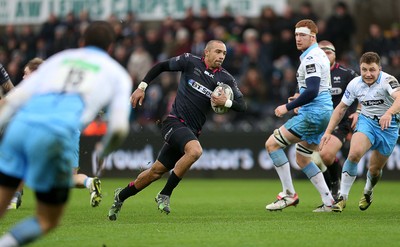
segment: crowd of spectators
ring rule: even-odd
[[[167,18],[159,22],[146,22],[137,20],[134,13],[128,12],[122,21],[113,15],[108,18],[117,35],[117,41],[111,55],[128,70],[136,86],[153,64],[188,51],[201,57],[206,43],[211,39],[218,39],[226,42],[228,54],[223,65],[236,79],[248,103],[248,111],[244,115],[231,113],[221,116],[210,113],[210,120],[205,127],[211,129],[215,128],[251,130],[255,128],[265,130],[281,125],[274,116],[273,109],[296,91],[296,70],[299,63],[300,52],[296,50],[293,29],[298,20],[307,18],[315,21],[319,28],[318,40],[330,40],[336,47],[339,62],[357,71],[357,63],[359,55],[355,51],[352,41],[357,28],[354,20],[345,3],[341,2],[336,4],[331,15],[326,18],[321,18],[315,13],[311,4],[305,1],[296,12],[288,5],[280,16],[272,8],[267,6],[260,11],[260,16],[253,19],[232,15],[228,8],[220,17],[214,18],[210,16],[206,7],[202,8],[199,13],[194,13],[191,8],[187,9],[184,19]],[[40,27],[7,25],[0,41],[0,63],[4,65],[15,85],[22,80],[22,70],[27,61],[35,57],[46,58],[59,51],[70,48],[78,47],[82,32],[91,20],[88,12],[83,11],[77,15],[70,13],[65,16],[50,15]],[[132,126],[140,128],[144,126],[151,128],[168,112],[174,99],[178,81],[178,74],[165,73],[149,86],[144,106],[132,112]],[[399,66],[400,62],[400,26],[394,25],[385,36],[378,24],[371,24],[368,36],[362,44],[362,51],[376,51],[382,56],[386,71],[400,78]]]

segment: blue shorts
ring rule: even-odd
[[[299,114],[295,116],[288,120],[284,125],[285,128],[294,135],[298,137],[302,140],[310,144],[319,144],[320,140],[322,136],[325,131],[330,119],[333,110],[313,110],[315,111],[303,110],[303,112],[300,108]]]
[[[376,150],[380,153],[385,156],[390,156],[397,142],[399,129],[397,121],[394,118],[392,121],[390,127],[382,131],[380,126],[378,120],[374,120],[365,116],[360,113],[358,120],[355,132],[360,132],[366,135],[371,143],[371,150]]]
[[[69,131],[55,133],[50,129],[40,125],[33,126],[24,122],[13,120],[7,127],[0,145],[0,171],[7,175],[24,180],[27,185],[35,191],[40,192],[47,192],[53,188],[72,188],[72,163],[74,159],[75,149],[75,142],[74,135]]]

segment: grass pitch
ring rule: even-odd
[[[84,189],[76,189],[72,190],[68,206],[60,227],[30,246],[37,247],[57,246],[70,247],[84,247],[167,246],[318,246],[399,246],[400,238],[400,199],[397,195],[397,190],[400,186],[400,182],[381,181],[375,189],[374,202],[367,211],[358,210],[358,201],[361,197],[364,181],[358,179],[352,188],[346,209],[341,213],[315,213],[311,212],[322,202],[318,193],[309,180],[295,180],[294,182],[300,201],[297,207],[290,207],[280,212],[270,212],[265,210],[265,205],[273,201],[281,186],[279,180],[183,179],[171,198],[171,211],[169,215],[161,214],[157,209],[153,198],[163,186],[166,180],[157,181],[137,195],[126,200],[116,221],[109,221],[106,215],[113,201],[113,190],[118,187],[125,187],[130,179],[102,179],[103,200],[98,208],[90,208],[88,191]],[[11,210],[0,222],[0,233],[2,234],[16,222],[34,212],[33,193],[25,188],[22,206],[19,210]]]

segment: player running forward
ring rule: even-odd
[[[124,201],[128,198],[135,195],[153,182],[161,178],[164,173],[171,172],[164,187],[156,196],[157,207],[161,212],[170,213],[170,199],[172,192],[195,161],[199,159],[202,153],[202,147],[198,139],[211,107],[210,101],[217,106],[225,106],[236,111],[245,111],[246,105],[242,95],[237,86],[235,79],[226,70],[221,67],[226,55],[226,46],[221,40],[211,40],[206,45],[203,58],[186,53],[155,65],[148,73],[131,96],[131,101],[134,108],[144,100],[146,86],[163,71],[181,71],[182,73],[178,87],[177,94],[170,113],[163,122],[161,131],[164,139],[164,144],[156,160],[150,168],[140,173],[136,179],[128,184],[125,188],[115,189],[114,202],[109,211],[108,216],[110,220],[116,220]],[[219,96],[211,95],[213,91],[221,83],[228,84],[233,90],[235,100],[228,100],[224,92]]]
[[[325,180],[335,200],[338,198],[340,182],[341,165],[339,163],[339,159],[335,156],[341,149],[346,140],[349,133],[351,133],[355,126],[358,119],[358,112],[356,112],[358,101],[355,101],[349,108],[342,120],[332,134],[332,137],[327,145],[321,151],[313,153],[312,159],[320,168],[323,172]],[[336,61],[336,53],[334,45],[331,42],[324,40],[318,43],[320,48],[324,51],[330,61],[331,81],[332,87],[331,92],[333,104],[335,108],[340,102],[348,84],[357,74],[352,70],[344,67]]]
[[[373,200],[373,189],[378,182],[382,174],[382,170],[397,143],[399,127],[400,95],[400,85],[394,76],[381,71],[381,64],[379,54],[372,52],[367,52],[362,55],[360,59],[360,69],[361,75],[353,79],[349,84],[341,101],[334,111],[324,135],[321,140],[320,149],[323,149],[331,139],[332,133],[343,117],[348,107],[357,99],[361,105],[361,112],[359,116],[355,132],[352,136],[349,153],[342,170],[339,201],[332,208],[334,212],[342,212],[346,205],[350,190],[357,176],[357,164],[367,151],[371,150],[370,162],[368,167],[367,178],[362,197],[359,202],[359,206],[360,210],[366,210],[371,204]]]
[[[316,212],[330,212],[334,200],[325,182],[321,171],[311,159],[312,153],[317,150],[320,139],[329,121],[333,108],[331,95],[329,91],[331,87],[330,70],[330,63],[324,51],[319,48],[317,42],[316,35],[318,31],[316,24],[311,20],[305,19],[298,22],[295,27],[295,37],[297,49],[303,52],[300,57],[301,63],[297,71],[297,78],[300,95],[294,100],[289,103],[278,106],[275,110],[275,115],[280,118],[291,110],[300,107],[298,114],[293,117],[278,129],[274,130],[273,134],[269,137],[265,144],[267,150],[273,162],[282,184],[282,192],[278,193],[277,200],[267,205],[266,209],[272,211],[281,210],[289,206],[296,206],[299,202],[299,198],[294,188],[291,176],[289,161],[283,149],[296,142],[296,162],[313,184],[320,194],[324,204],[313,211]]]

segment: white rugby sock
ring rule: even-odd
[[[93,178],[89,177],[87,177],[84,182],[85,187],[89,189],[90,189],[91,183],[92,185]]]
[[[291,174],[289,162],[286,162],[286,163],[278,167],[279,166],[275,166],[275,168],[278,174],[282,184],[283,192],[287,194],[288,195],[293,195],[295,194],[295,190],[293,184]]]
[[[325,181],[322,173],[320,172],[314,176],[310,178],[310,180],[313,184],[320,194],[323,202],[325,206],[332,206],[334,200]]]
[[[7,231],[0,239],[0,246],[7,247],[18,247],[19,245],[16,239],[8,232]]]
[[[347,200],[348,198],[349,193],[352,186],[356,178],[356,176],[350,176],[347,172],[343,172],[345,173],[342,173],[341,178],[340,192],[340,196],[342,196],[344,200]]]

